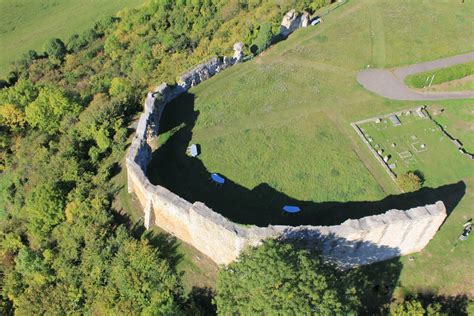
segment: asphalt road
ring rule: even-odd
[[[450,92],[430,92],[428,93],[418,92],[407,87],[404,82],[406,76],[435,69],[448,67],[456,64],[469,62],[474,60],[474,52],[463,54],[424,63],[415,64],[390,70],[380,69],[371,69],[362,71],[357,74],[357,81],[366,89],[388,99],[403,100],[430,100],[457,99],[474,98],[474,91]]]

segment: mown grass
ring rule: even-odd
[[[37,0],[33,1],[15,0],[0,0],[0,78],[5,76],[12,68],[10,64],[18,59],[28,50],[32,49],[42,52],[45,44],[50,38],[56,37],[66,41],[70,35],[81,32],[91,27],[100,17],[114,15],[120,10],[126,7],[133,8],[145,2],[145,0],[104,0],[100,1],[90,0],[75,1],[71,0]]]
[[[405,80],[408,86],[415,88],[422,88],[430,85],[434,85],[443,83],[466,77],[474,74],[474,62],[469,62],[435,70],[419,73],[407,76]]]
[[[397,187],[351,127],[351,122],[425,104],[442,106],[448,114],[453,109],[460,111],[454,120],[459,124],[467,123],[466,112],[474,104],[472,100],[433,102],[390,101],[369,93],[357,84],[355,77],[358,71],[372,65],[386,68],[433,60],[467,52],[473,48],[467,38],[473,38],[469,21],[474,3],[447,2],[379,1],[350,1],[350,2],[325,17],[323,23],[317,27],[300,30],[249,63],[238,65],[190,90],[190,94],[169,105],[164,115],[163,140],[149,168],[155,182],[169,185],[188,198],[208,202],[205,197],[221,197],[214,205],[231,205],[231,216],[242,214],[251,220],[269,217],[270,211],[262,206],[247,212],[239,197],[253,193],[251,201],[259,205],[271,204],[274,218],[283,221],[277,205],[285,201],[321,204],[330,201],[356,201],[379,200],[388,195],[400,193]],[[438,144],[433,144],[436,161],[445,161],[438,169],[432,163],[425,175],[433,183],[427,185],[450,184],[461,181],[467,186],[460,204],[456,206],[436,237],[412,262],[402,257],[403,268],[398,276],[402,288],[407,290],[430,290],[449,295],[463,293],[474,294],[469,266],[472,255],[472,239],[450,251],[460,231],[460,222],[472,215],[473,182],[467,165],[460,174],[456,168],[457,160],[448,165],[455,152],[446,154]],[[220,172],[229,182],[220,190],[208,183],[209,172]],[[203,152],[198,159],[184,157],[184,150],[189,143],[200,143]],[[340,213],[347,212],[346,204],[338,204]],[[442,195],[436,197],[444,201],[451,197]],[[213,208],[227,216],[224,208]],[[225,187],[235,188],[234,195]],[[293,217],[285,221],[292,224]],[[314,224],[319,218],[311,218]]]

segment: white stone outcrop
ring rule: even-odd
[[[280,34],[286,37],[292,33],[299,28],[308,26],[310,21],[310,16],[308,12],[298,13],[294,8],[285,14],[281,23],[280,30]]]
[[[151,155],[150,139],[157,136],[161,115],[166,104],[194,85],[206,79],[232,64],[225,64],[225,59],[213,59],[208,63],[201,65],[182,77],[182,83],[171,90],[165,83],[147,95],[144,106],[144,110],[139,119],[135,135],[126,157],[126,164],[128,179],[128,191],[136,195],[143,208],[146,228],[156,225],[180,239],[190,244],[219,264],[227,264],[235,260],[246,247],[258,245],[265,238],[276,238],[294,240],[320,248],[325,259],[345,268],[368,264],[419,251],[424,248],[433,237],[447,216],[445,206],[441,201],[434,204],[410,209],[406,211],[392,210],[380,215],[366,217],[356,220],[348,220],[337,226],[274,226],[262,227],[237,225],[200,202],[190,203],[162,186],[151,184],[145,174]]]
[[[243,46],[244,46],[242,42],[238,42],[234,44],[233,48],[234,52],[233,56],[234,62],[240,62],[243,58]]]

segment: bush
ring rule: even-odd
[[[397,183],[400,188],[404,191],[407,192],[411,192],[419,190],[422,186],[423,182],[423,180],[420,174],[416,172],[408,172],[404,174],[397,177]]]

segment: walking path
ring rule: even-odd
[[[393,70],[375,69],[366,70],[362,71],[357,74],[357,81],[366,89],[386,98],[398,100],[430,100],[474,98],[474,91],[450,92],[432,92],[428,93],[418,92],[407,87],[403,80],[409,75],[432,70],[435,69],[448,67],[456,64],[469,62],[474,60],[474,52],[465,54],[458,55],[433,61],[421,63],[403,67],[397,68]]]

